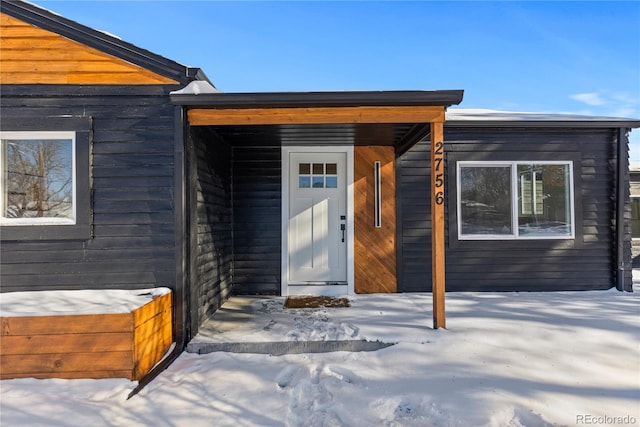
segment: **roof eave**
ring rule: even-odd
[[[435,91],[346,91],[324,92],[268,92],[246,93],[171,93],[171,101],[177,105],[216,108],[290,108],[323,107],[383,106],[441,106],[446,107],[459,104],[463,99],[463,90],[437,90]]]

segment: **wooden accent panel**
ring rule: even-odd
[[[38,378],[125,378],[137,380],[146,374],[167,352],[172,342],[172,294],[166,294],[149,302],[131,313],[113,314],[40,316],[0,318],[2,326],[0,333],[0,379],[31,377]]]
[[[393,147],[383,146],[355,146],[354,151],[354,213],[354,259],[355,293],[388,293],[397,291],[396,268],[396,249],[395,245],[396,229],[395,164],[395,155]],[[375,209],[374,164],[378,160],[381,164],[381,180],[382,220],[380,229],[375,227],[374,213]]]
[[[425,123],[435,120],[444,120],[444,108],[437,106],[374,106],[372,107],[325,107],[303,108],[258,108],[236,109],[189,109],[188,114],[189,121],[192,126],[207,125],[254,125],[277,124],[322,124],[345,123]]]
[[[444,138],[442,122],[433,122],[431,126],[431,203],[432,241],[432,288],[434,329],[446,328],[445,315],[445,223],[444,219],[445,205],[445,191]]]
[[[0,83],[5,84],[95,84],[99,85],[120,84],[177,84],[178,82],[118,58],[46,30],[37,27],[5,14],[0,14]]]

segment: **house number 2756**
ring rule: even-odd
[[[434,202],[438,205],[444,204],[444,174],[443,170],[444,144],[442,141],[434,142],[433,159],[434,169],[433,173],[435,174],[434,185]]]

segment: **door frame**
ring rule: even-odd
[[[282,218],[281,227],[282,248],[281,257],[281,295],[286,296],[294,294],[325,295],[334,296],[348,294],[354,294],[354,212],[353,208],[354,186],[354,146],[332,145],[330,146],[285,146],[281,147],[282,171],[282,195],[281,214]],[[346,232],[347,242],[346,255],[347,285],[293,285],[289,284],[289,255],[288,251],[289,219],[289,202],[290,190],[289,186],[290,170],[290,153],[346,153],[346,193],[347,215]]]

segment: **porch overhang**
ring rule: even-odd
[[[369,145],[393,145],[399,153],[404,151],[427,136],[430,131],[430,123],[444,123],[446,107],[461,103],[463,95],[463,90],[407,91],[357,91],[309,92],[222,93],[205,81],[194,81],[182,89],[171,93],[171,102],[186,108],[189,126],[210,126],[231,144],[309,144],[329,145],[336,144]]]

